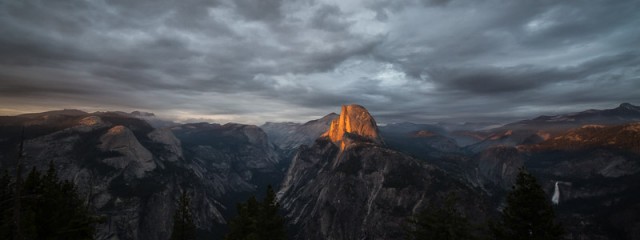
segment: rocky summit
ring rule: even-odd
[[[379,137],[377,124],[374,119],[365,108],[359,105],[343,105],[339,118],[333,120],[328,131],[322,136],[328,136],[331,141],[336,144],[339,145],[341,150],[344,150],[350,141],[354,140],[365,141],[369,141],[375,143],[382,143],[382,139]]]

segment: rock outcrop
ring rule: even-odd
[[[322,136],[327,136],[334,143],[339,146],[341,150],[344,150],[351,141],[367,141],[379,144],[381,144],[382,140],[379,135],[377,125],[374,119],[365,108],[359,105],[343,105],[339,118],[333,120],[328,131]]]
[[[183,151],[180,140],[175,137],[175,136],[169,128],[158,128],[149,133],[148,137],[153,141],[164,145],[164,149],[165,149],[170,153],[165,160],[172,161],[177,161],[183,158]]]
[[[153,159],[151,152],[141,145],[131,130],[122,125],[118,125],[108,130],[105,134],[100,137],[101,144],[100,149],[106,152],[116,152],[120,154],[120,156],[112,157],[101,160],[108,165],[117,169],[127,169],[139,178],[143,176],[145,172],[151,171],[155,169],[156,165]]]

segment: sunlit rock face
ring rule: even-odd
[[[359,105],[343,105],[339,118],[333,120],[330,127],[329,131],[322,136],[328,136],[332,142],[339,146],[342,151],[347,147],[349,141],[355,139],[368,141],[380,144],[382,141],[378,133],[377,125],[374,119],[365,108]]]
[[[100,126],[105,124],[100,117],[96,116],[89,116],[84,118],[83,118],[79,121],[78,122],[80,125],[85,126],[91,127]]]

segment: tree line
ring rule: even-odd
[[[228,224],[229,228],[229,232],[224,237],[225,240],[282,240],[286,239],[285,220],[279,213],[280,208],[276,198],[275,192],[270,184],[267,189],[265,198],[262,201],[258,201],[255,196],[251,196],[246,202],[238,203],[236,207],[238,212],[236,217],[230,220]],[[190,206],[190,198],[184,190],[178,202],[178,208],[174,214],[174,225],[171,237],[171,240],[192,240],[196,239],[196,229],[191,212]]]
[[[95,231],[95,224],[101,220],[91,213],[84,202],[76,192],[75,185],[71,182],[66,180],[62,181],[58,178],[56,169],[51,161],[48,170],[43,175],[33,167],[25,179],[11,177],[6,170],[0,178],[0,239],[93,239]]]

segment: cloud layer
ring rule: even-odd
[[[545,1],[379,0],[345,1],[323,0],[185,0],[179,1],[157,0],[74,0],[62,1],[6,0],[0,11],[0,113],[66,108],[79,108],[89,110],[144,110],[182,119],[199,118],[222,122],[230,121],[260,124],[265,121],[304,121],[338,110],[340,104],[356,103],[364,105],[382,122],[407,121],[424,122],[444,120],[466,121],[503,120],[591,108],[608,108],[623,102],[640,104],[640,2],[631,0],[611,1]]]

